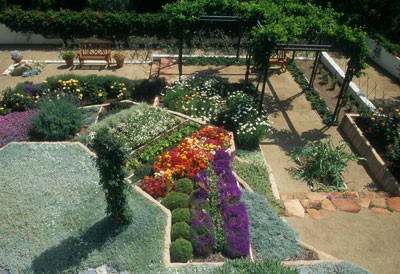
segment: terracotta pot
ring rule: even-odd
[[[124,63],[124,60],[116,60],[117,66],[118,67],[123,67]]]
[[[74,60],[72,59],[66,59],[65,62],[67,66],[68,67],[72,67],[73,65]]]
[[[11,59],[16,63],[20,63],[22,61],[23,57],[23,56],[19,57],[15,57],[17,58],[12,57]]]

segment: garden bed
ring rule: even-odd
[[[376,150],[363,133],[361,129],[356,125],[356,120],[359,115],[355,114],[346,114],[339,125],[339,129],[343,132],[347,139],[357,152],[360,156],[366,159],[366,164],[372,175],[382,187],[386,191],[396,196],[400,196],[400,186],[398,181],[394,177],[388,169],[384,161]]]

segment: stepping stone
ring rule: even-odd
[[[376,198],[372,200],[371,201],[372,205],[376,207],[386,208],[385,207],[387,206],[386,201],[386,199],[384,198]]]
[[[309,193],[305,193],[305,196],[311,201],[321,201],[326,198],[327,194],[323,192],[307,192]]]
[[[391,215],[391,212],[389,210],[382,208],[374,207],[370,209],[372,210],[371,211],[377,214],[387,215]]]
[[[388,198],[387,201],[387,205],[390,209],[395,211],[400,212],[400,197],[394,197],[392,198]]]
[[[333,200],[332,198],[332,202],[336,207],[337,209],[342,211],[354,213],[358,213],[361,209],[361,207],[351,199],[347,199],[337,198],[339,199],[334,198]]]
[[[308,208],[310,203],[310,200],[308,199],[300,199],[300,202],[304,208]]]
[[[314,219],[318,219],[322,217],[324,215],[323,211],[311,208],[306,210],[308,211],[307,212],[310,218]]]
[[[326,211],[336,212],[336,208],[333,204],[329,199],[324,199],[321,204],[322,209],[328,210]]]
[[[371,200],[375,199],[375,192],[369,192],[365,191],[367,192],[360,192],[360,197],[363,198],[367,198]]]
[[[286,212],[287,216],[291,217],[292,216],[304,218],[305,214],[304,209],[299,200],[297,199],[293,200],[290,200],[284,201],[284,205],[286,209]]]
[[[364,208],[368,208],[371,202],[369,198],[355,198],[354,201],[360,206]]]

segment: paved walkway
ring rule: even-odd
[[[275,74],[270,76],[266,92],[265,106],[271,114],[270,118],[275,131],[272,136],[262,142],[261,147],[267,163],[270,167],[280,193],[288,206],[298,212],[305,217],[285,217],[288,223],[300,233],[300,239],[320,250],[341,259],[350,261],[368,269],[373,273],[397,273],[400,268],[400,262],[397,257],[400,252],[399,235],[400,213],[395,210],[389,213],[387,199],[384,193],[376,194],[368,191],[378,191],[379,187],[371,178],[361,162],[351,162],[344,175],[347,186],[354,192],[346,204],[347,209],[332,201],[344,202],[340,194],[322,193],[318,199],[309,189],[304,182],[293,180],[287,170],[295,164],[287,154],[295,148],[301,147],[308,141],[317,141],[327,138],[332,138],[334,145],[344,140],[336,127],[326,128],[317,114],[311,110],[311,106],[290,74],[287,72],[279,75]],[[377,203],[375,209],[367,209],[372,203]],[[363,206],[360,206],[361,200],[356,199],[363,199]],[[348,212],[358,212],[357,214]]]

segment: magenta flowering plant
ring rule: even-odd
[[[30,110],[22,112],[13,112],[6,115],[0,116],[0,148],[11,142],[27,141],[29,137],[29,133],[31,125],[31,121],[33,117],[36,113],[36,110]]]

